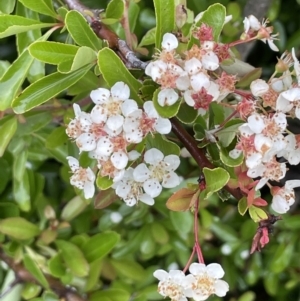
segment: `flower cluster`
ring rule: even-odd
[[[179,183],[179,177],[173,172],[179,165],[179,157],[174,155],[164,156],[159,150],[153,149],[146,152],[144,156],[146,164],[142,163],[134,169],[131,167],[126,170],[129,162],[137,159],[141,155],[136,151],[127,151],[128,146],[139,143],[150,133],[168,134],[171,130],[170,120],[160,117],[155,109],[152,101],[146,101],[143,105],[143,109],[138,108],[137,102],[129,98],[130,94],[129,87],[122,82],[117,82],[110,90],[102,88],[92,91],[90,96],[95,105],[90,113],[82,112],[78,104],[74,104],[75,117],[69,124],[66,130],[68,136],[75,140],[80,152],[88,152],[90,157],[96,159],[100,177],[108,177],[112,179],[117,193],[128,205],[132,206],[140,200],[148,204],[153,204],[153,199],[159,195],[163,187],[176,187]],[[95,191],[91,189],[91,183],[94,183],[95,177],[91,169],[83,169],[75,158],[69,156],[69,164],[73,173],[71,184],[83,190],[86,198],[92,197]]]
[[[229,289],[228,283],[220,279],[225,275],[223,268],[218,264],[214,263],[207,265],[200,263],[192,263],[189,268],[190,274],[186,276],[181,270],[171,270],[169,273],[163,270],[156,270],[153,275],[159,280],[158,291],[162,296],[171,298],[172,301],[187,301],[187,298],[192,298],[196,301],[206,300],[209,296],[214,294],[220,297],[224,297]]]
[[[273,195],[272,206],[273,210],[279,213],[286,213],[294,202],[294,192],[293,188],[300,186],[300,180],[287,181],[284,187],[280,188],[276,186],[272,187],[269,181],[278,182],[284,178],[288,169],[287,164],[296,165],[300,163],[300,142],[299,135],[292,133],[288,126],[288,118],[300,118],[300,87],[298,86],[300,69],[298,61],[293,50],[292,55],[284,52],[277,65],[277,69],[283,74],[279,77],[273,77],[267,82],[260,79],[253,81],[250,87],[252,94],[255,98],[254,103],[255,110],[249,111],[249,116],[242,116],[246,118],[246,123],[239,127],[240,136],[236,148],[229,154],[233,157],[238,156],[240,152],[243,152],[245,157],[245,163],[248,169],[247,174],[250,178],[260,178],[256,186],[256,190],[261,189],[267,182]],[[292,65],[296,76],[297,84],[293,83],[293,73],[289,70]],[[261,111],[261,107],[267,108]]]

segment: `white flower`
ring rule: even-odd
[[[255,31],[258,31],[261,27],[262,26],[261,24],[255,16],[251,15],[249,17],[245,17],[244,22],[243,20],[244,26],[244,30],[246,33],[251,29]]]
[[[291,165],[298,165],[300,162],[300,151],[296,138],[294,134],[290,134],[285,137],[286,145],[286,147],[279,153],[285,158],[286,158]]]
[[[300,180],[290,180],[286,181],[285,186],[277,190],[273,197],[271,206],[274,211],[281,214],[286,213],[294,203],[295,201],[295,193],[293,188],[298,187],[300,186]]]
[[[293,47],[292,50],[292,55],[294,62],[294,71],[295,71],[298,83],[299,86],[300,84],[300,64],[297,58],[295,53],[295,49]]]
[[[229,290],[229,286],[227,282],[220,280],[225,274],[223,269],[220,264],[214,263],[210,264],[206,266],[205,264],[197,263],[191,263],[189,270],[191,274],[186,277],[186,281],[191,283],[190,287],[192,290],[185,295],[192,298],[196,301],[206,300],[210,295],[214,294],[220,297],[224,297]]]
[[[217,55],[212,51],[208,51],[201,57],[201,61],[204,69],[212,71],[216,70],[219,66],[219,59]]]
[[[175,50],[178,46],[178,41],[175,35],[169,33],[165,33],[167,34],[164,34],[163,39],[161,44],[162,48],[166,50],[166,51],[170,51]]]
[[[158,101],[159,105],[163,107],[166,106],[170,106],[174,104],[178,99],[179,98],[178,94],[173,90],[175,89],[167,88],[162,90],[158,93]]]
[[[84,196],[87,200],[88,199],[93,197],[95,192],[95,185],[94,187],[95,176],[93,172],[89,167],[87,168],[83,168],[79,166],[79,163],[77,159],[73,157],[69,156],[67,157],[68,163],[69,165],[73,173],[73,174],[70,179],[70,184],[84,191]]]
[[[143,187],[145,192],[153,198],[158,196],[161,192],[163,187],[168,188],[172,188],[177,186],[180,182],[178,175],[173,171],[179,166],[180,162],[179,157],[175,155],[169,155],[164,157],[163,153],[157,149],[153,148],[145,152],[144,160],[149,166],[148,168],[145,163],[139,164],[135,169],[133,175],[135,180],[138,181],[143,182]]]
[[[128,113],[137,109],[137,105],[134,100],[129,99],[130,93],[129,87],[125,83],[121,82],[117,82],[111,89],[111,91],[103,88],[100,88],[91,92],[90,96],[93,101],[96,105],[92,110],[91,117],[93,122],[98,123],[105,122],[107,127],[112,131],[117,131],[122,127],[124,119],[122,115],[123,113],[128,114]]]
[[[185,295],[187,292],[185,288],[184,289],[185,279],[185,275],[182,271],[178,270],[171,270],[169,273],[163,270],[159,269],[160,270],[156,270],[153,274],[159,281],[160,279],[158,286],[158,291],[162,296],[171,298],[172,301],[187,301],[187,299]]]
[[[170,133],[171,129],[171,122],[167,119],[160,117],[155,108],[152,101],[146,101],[143,106],[144,110],[137,110],[128,115],[125,119],[123,127],[126,138],[128,142],[133,143],[137,143],[141,142],[144,137],[149,133],[153,133],[157,132],[161,134],[166,134]]]
[[[155,200],[143,191],[143,184],[144,183],[135,181],[133,174],[134,169],[130,167],[125,172],[123,178],[119,181],[115,182],[112,187],[116,190],[116,194],[123,199],[125,203],[129,206],[133,206],[139,202],[137,201],[140,201],[148,205],[153,205]]]
[[[269,86],[265,81],[261,79],[258,79],[251,82],[250,88],[253,95],[257,97],[260,96],[264,95],[269,90]]]
[[[162,76],[166,71],[168,67],[167,63],[161,60],[155,60],[157,61],[153,61],[148,64],[145,70],[145,74],[151,77],[154,82],[155,80],[155,82],[162,77]]]

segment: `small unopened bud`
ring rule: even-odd
[[[44,210],[44,214],[46,219],[51,220],[55,219],[56,218],[56,214],[54,210],[51,206],[47,205]]]
[[[175,20],[177,28],[181,29],[186,22],[187,20],[187,11],[184,5],[180,4],[176,6],[176,10],[175,15],[176,13]]]

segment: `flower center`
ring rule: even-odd
[[[215,280],[207,275],[208,274],[202,274],[204,275],[199,275],[195,276],[196,280],[196,281],[193,285],[193,290],[197,291],[197,294],[202,294],[200,295],[208,296],[215,293],[215,289],[214,286]]]

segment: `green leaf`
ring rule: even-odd
[[[116,232],[108,231],[110,232],[100,233],[95,235],[88,240],[82,247],[82,249],[89,263],[91,263],[97,260],[102,258],[111,252],[111,251],[119,241],[120,237]]]
[[[146,138],[146,149],[155,148],[160,149],[158,150],[162,151],[165,156],[172,154],[178,155],[179,157],[180,151],[180,147],[176,144],[170,141],[165,139],[162,135],[158,134],[154,134],[156,135],[148,135]]]
[[[57,148],[58,146],[62,145],[68,141],[68,137],[66,133],[66,131],[64,127],[56,127],[47,138],[46,141],[46,148],[53,149]]]
[[[43,41],[38,41],[29,46],[29,50],[30,54],[35,58],[45,63],[57,65],[63,62],[73,60],[79,48],[78,46],[67,44],[55,42]]]
[[[108,4],[106,10],[106,18],[120,19],[122,18],[125,6],[125,4],[123,0],[111,0]]]
[[[178,113],[181,103],[180,99],[177,100],[173,105],[169,106],[161,106],[158,102],[158,95],[161,90],[159,87],[154,93],[153,96],[153,103],[156,110],[161,117],[166,118],[170,118],[176,116],[177,112]]]
[[[175,230],[179,233],[188,233],[192,230],[193,224],[193,214],[190,213],[192,212],[180,212],[170,211],[170,218],[173,226]]]
[[[238,132],[238,128],[245,122],[239,119],[234,119],[227,122],[227,123],[224,127],[224,128],[219,131],[216,132],[215,135],[222,144],[223,147],[226,147],[230,145],[230,144],[233,140]]]
[[[63,209],[61,215],[61,219],[66,221],[70,221],[73,219],[82,212],[87,207],[88,203],[80,197],[78,196],[77,196],[67,203],[67,204]]]
[[[19,0],[23,5],[31,10],[38,12],[38,13],[50,16],[54,18],[57,18],[57,14],[54,9],[52,0],[38,0],[40,1],[32,0]]]
[[[8,145],[15,133],[17,129],[17,120],[14,116],[6,119],[6,121],[1,125],[0,130],[0,157],[2,157]]]
[[[76,43],[81,46],[87,46],[97,51],[101,49],[102,47],[102,41],[98,38],[85,19],[80,13],[74,10],[67,12],[67,14],[65,20],[66,26],[68,31]]]
[[[280,276],[273,273],[266,273],[264,278],[263,276],[264,286],[265,288],[267,293],[270,295],[275,297],[278,293],[278,289],[281,289],[281,287],[279,283],[279,278]]]
[[[14,159],[13,168],[13,176],[17,181],[21,181],[23,179],[26,168],[26,165],[28,157],[28,150],[26,149],[16,155]]]
[[[60,250],[64,261],[66,265],[70,270],[73,275],[79,277],[84,277],[88,275],[89,269],[89,265],[84,256],[84,255],[80,249],[75,245],[69,242],[62,240],[57,240],[55,243]]]
[[[239,88],[248,88],[253,81],[260,78],[262,74],[262,68],[256,68],[246,74],[237,82],[236,87]]]
[[[253,206],[253,205],[249,207],[249,212],[251,219],[255,222],[259,222],[260,220],[267,219],[268,217],[268,216],[264,210],[255,206]]]
[[[86,66],[85,68],[79,69],[71,73],[67,74],[62,74],[57,72],[47,76],[35,82],[23,91],[21,95],[14,99],[12,106],[16,114],[21,114],[32,109],[33,108],[42,104],[48,100],[54,97],[58,94],[66,89],[75,83],[87,73],[91,66]]]
[[[3,200],[0,204],[0,219],[4,219],[10,217],[16,217],[20,215],[19,209],[16,204],[9,202],[3,202]]]
[[[278,246],[275,253],[269,266],[269,270],[274,273],[279,273],[285,270],[288,266],[292,258],[292,257],[294,250],[294,243],[290,241],[291,242],[285,243],[283,243]]]
[[[63,260],[61,252],[60,252],[52,256],[48,261],[48,267],[50,271],[51,274],[55,277],[60,277],[66,274],[66,270],[64,266],[63,265]]]
[[[155,43],[156,31],[156,27],[153,28],[148,31],[147,32],[143,37],[141,41],[138,46],[139,47],[141,47],[154,44]]]
[[[142,266],[135,261],[133,260],[125,259],[117,260],[113,259],[115,260],[111,260],[111,263],[118,272],[118,274],[119,274],[127,278],[137,281],[142,281],[144,278],[146,273]]]
[[[98,173],[96,180],[96,184],[99,189],[101,190],[105,190],[109,189],[112,185],[113,184],[113,180],[107,176],[100,176],[100,173]]]
[[[186,103],[182,103],[180,107],[177,115],[176,116],[182,123],[189,124],[193,123],[196,119],[198,115],[197,109],[196,111],[193,107],[187,105]]]
[[[171,33],[173,30],[175,26],[175,1],[173,0],[167,0],[163,1],[159,0],[154,0],[154,4],[156,20],[156,32],[155,47],[159,49],[161,48],[161,44],[163,36],[166,33]]]
[[[4,1],[0,1],[0,12],[2,12],[4,14],[9,14],[13,12],[15,5],[16,0],[6,0]]]
[[[206,185],[206,189],[207,193],[206,197],[208,197],[215,192],[219,191],[221,189],[226,185],[230,178],[229,173],[224,169],[219,167],[214,169],[203,168],[203,172],[205,177]]]
[[[238,205],[238,210],[239,212],[242,216],[246,213],[248,209],[247,199],[248,198],[244,197],[243,198],[239,200]]]
[[[36,236],[40,233],[40,231],[38,227],[32,223],[21,217],[11,217],[0,221],[0,232],[11,237],[16,239],[25,240],[30,239]]]
[[[161,244],[165,244],[169,242],[169,236],[168,232],[163,225],[157,222],[151,224],[151,233],[153,237],[153,238],[157,243]]]
[[[48,289],[49,287],[49,285],[44,275],[35,261],[27,254],[25,254],[24,257],[23,261],[25,267],[34,278],[44,287]]]
[[[244,154],[242,153],[240,154],[238,158],[231,158],[229,155],[229,154],[228,150],[221,147],[220,148],[220,158],[223,163],[227,166],[231,167],[235,167],[241,165],[243,162],[244,158]]]
[[[114,288],[113,289],[103,290],[101,291],[97,291],[91,295],[89,301],[97,301],[102,300],[106,301],[110,300],[117,301],[126,301],[130,300],[130,293],[127,291],[122,289]]]
[[[56,25],[55,23],[43,23],[37,20],[27,19],[27,18],[15,15],[0,15],[0,38],[2,38],[13,35],[30,30],[39,29],[41,28],[52,27]]]
[[[105,49],[100,50],[98,56],[98,64],[101,74],[102,72],[103,77],[109,86],[113,86],[117,82],[121,81],[125,83],[129,86],[130,90],[130,97],[138,102],[139,105],[143,104],[138,95],[140,89],[142,85],[138,80],[134,78],[131,74],[117,55],[112,50],[108,48],[103,48]]]
[[[212,222],[210,226],[211,231],[220,239],[225,242],[235,242],[239,240],[237,233],[235,232],[231,226],[227,225],[223,222]]]
[[[40,295],[42,288],[41,286],[33,283],[26,283],[22,291],[22,297],[26,300],[33,300],[31,299],[37,296]]]
[[[37,30],[32,30],[25,32],[17,34],[17,45],[18,53],[22,53],[29,45],[38,40],[41,38],[41,30],[39,29],[35,29]],[[45,64],[37,60],[34,60],[30,68],[29,68],[27,77],[29,81],[29,82],[33,82],[42,77],[45,75]],[[27,18],[39,20],[39,16],[38,13],[31,10],[25,7],[20,3],[22,2],[17,2],[17,4],[16,13]]]
[[[76,70],[81,68],[88,64],[92,65],[96,63],[96,54],[94,50],[88,47],[84,46],[83,46],[78,49],[78,50],[75,56],[72,60],[60,63],[58,67],[58,71],[62,73],[69,73]]]
[[[208,7],[208,8],[203,14],[199,22],[197,22],[197,26],[202,25],[200,24],[204,23],[209,26],[212,27],[212,31],[214,39],[214,41],[218,41],[219,37],[224,25],[225,21],[226,13],[226,8],[221,4],[217,3]]]

